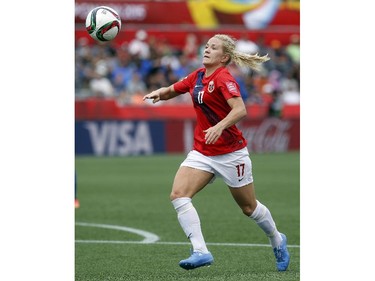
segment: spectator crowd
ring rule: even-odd
[[[75,53],[75,93],[76,99],[82,99],[90,97],[107,98],[115,99],[120,106],[127,105],[138,105],[142,103],[142,96],[160,87],[173,84],[201,66],[203,50],[208,38],[200,38],[192,33],[187,33],[185,43],[182,48],[176,48],[161,38],[150,37],[145,30],[139,30],[136,34],[134,39],[117,47],[113,42],[93,44],[86,38],[80,38],[76,40]],[[268,106],[271,114],[276,115],[280,112],[284,104],[299,104],[300,96],[300,53],[299,34],[292,35],[289,44],[283,46],[278,40],[274,40],[267,46],[260,37],[256,42],[250,41],[246,34],[237,40],[237,47],[239,51],[250,53],[268,54],[272,60],[265,63],[261,72],[254,72],[248,69],[243,69],[231,63],[228,67],[239,85],[242,97],[247,104],[264,104]],[[190,102],[190,95],[181,95],[168,103],[185,103]]]

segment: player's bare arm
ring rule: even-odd
[[[224,130],[229,127],[235,124],[242,119],[247,115],[247,111],[244,103],[241,97],[235,97],[227,100],[228,103],[232,109],[226,117],[219,122],[214,126],[204,130],[206,142],[206,144],[214,144],[219,138]]]
[[[153,103],[155,103],[161,100],[167,100],[175,97],[179,94],[175,92],[173,84],[168,87],[163,87],[156,90],[148,94],[143,97],[143,101],[145,101],[147,99],[152,99],[153,101]]]

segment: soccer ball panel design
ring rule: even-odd
[[[91,10],[88,14],[86,18],[86,29],[92,38],[98,41],[109,41],[114,39],[118,34],[121,28],[121,20],[117,12],[113,9],[109,7],[105,6],[100,6]]]

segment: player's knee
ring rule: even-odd
[[[251,216],[253,213],[255,209],[255,207],[253,206],[248,205],[246,206],[241,207],[243,214],[247,216]]]
[[[170,194],[170,200],[172,201],[178,198],[184,197],[184,196],[181,192],[177,191],[172,191]]]
[[[170,194],[170,200],[172,201],[178,198],[187,197],[193,198],[192,197],[192,195],[188,188],[184,188],[173,186],[172,190]]]
[[[171,192],[173,193],[170,193],[170,201],[172,201],[178,198],[175,193]]]

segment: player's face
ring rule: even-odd
[[[227,59],[227,55],[224,54],[223,49],[223,45],[221,40],[216,38],[212,37],[207,43],[204,50],[203,59],[203,65],[207,67],[222,66],[220,65],[226,64],[225,63]]]

